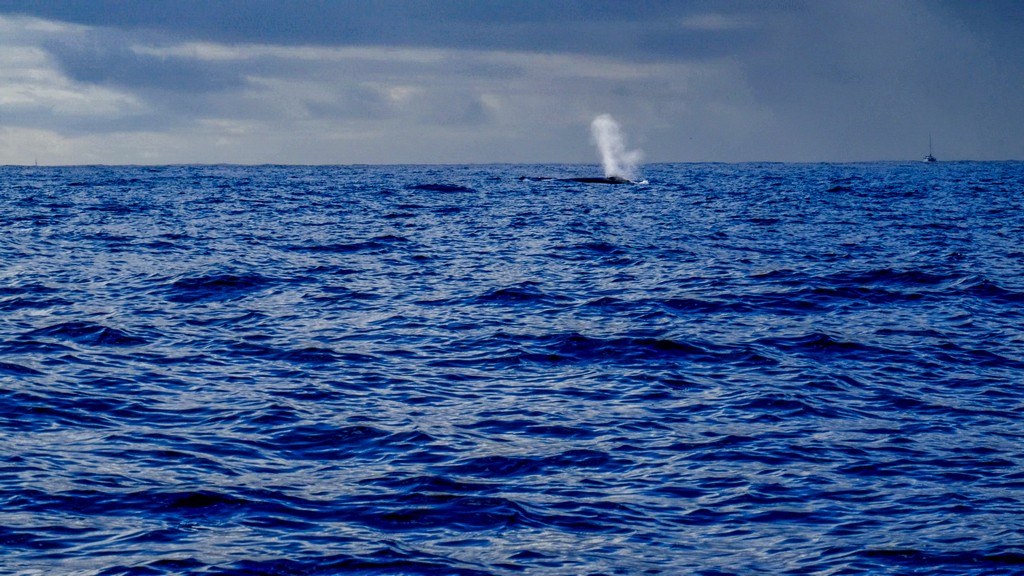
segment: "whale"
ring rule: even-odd
[[[563,179],[567,181],[585,183],[610,184],[623,184],[634,183],[630,180],[619,176],[611,176],[609,177],[589,177],[573,178]]]
[[[565,178],[520,176],[519,180],[546,181],[554,181],[599,184],[631,184],[635,182],[619,176],[601,177],[587,177]]]

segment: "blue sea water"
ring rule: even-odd
[[[520,175],[594,176],[594,168],[546,165],[341,167],[227,166],[0,168],[0,572],[5,574],[120,575],[199,574],[907,574],[996,575],[1024,574],[1024,163],[680,164],[645,166],[647,184],[619,186],[519,179]]]

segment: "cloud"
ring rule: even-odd
[[[0,0],[0,120],[19,145],[5,144],[0,162],[26,162],[36,153],[55,162],[480,162],[597,161],[587,134],[592,118],[610,112],[651,160],[863,160],[918,157],[930,130],[943,157],[1024,157],[1024,114],[1018,104],[1024,90],[1023,10],[1015,3],[903,2],[820,3],[794,0],[769,3],[732,1],[623,3],[618,1],[525,0],[515,3],[382,1],[371,3],[263,0],[21,3]]]
[[[920,150],[929,132],[934,132],[956,157],[1007,157],[985,150],[994,148],[981,140],[1008,129],[1020,135],[1024,125],[1021,115],[1013,112],[1009,100],[1024,95],[1023,60],[1006,57],[1020,48],[1011,48],[1008,54],[985,47],[985,36],[967,31],[963,22],[939,5],[927,3],[868,2],[852,4],[814,3],[774,27],[773,50],[742,59],[742,74],[755,102],[771,112],[781,133],[800,134],[800,145],[790,145],[796,159],[899,158],[915,146]],[[986,116],[993,114],[1008,115],[1009,125]],[[1018,158],[1024,149],[1016,147]]]
[[[61,72],[51,53],[34,40],[81,34],[82,29],[37,21],[0,18],[0,34],[6,39],[0,54],[0,108],[4,113],[4,123],[10,126],[23,122],[35,124],[47,117],[99,121],[109,120],[140,112],[146,106],[131,93],[87,82],[78,82]]]
[[[554,157],[587,160],[592,156],[585,130],[592,116],[614,106],[615,98],[656,87],[662,77],[687,78],[686,66],[663,62],[629,63],[601,57],[572,54],[362,46],[227,44],[195,40],[179,41],[159,33],[131,34],[119,29],[74,25],[74,30],[34,37],[36,60],[26,66],[66,89],[60,103],[28,98],[38,110],[46,110],[51,117],[16,113],[24,124],[60,130],[65,137],[107,135],[112,140],[138,139],[132,133],[146,134],[138,153],[109,145],[109,162],[139,162],[151,159],[161,133],[166,135],[166,161],[303,162],[385,162],[397,157],[407,161],[540,161]],[[79,115],[69,108],[76,98],[94,93],[97,108],[81,107]],[[564,137],[570,130],[578,144],[568,148],[544,132],[550,130]],[[110,112],[106,125],[94,120],[99,109]],[[177,144],[190,138],[203,143],[190,147]],[[109,103],[99,106],[98,94],[107,94]]]
[[[355,46],[390,46],[446,49],[565,52],[635,59],[659,55],[652,47],[687,47],[695,52],[703,51],[713,37],[704,32],[729,32],[752,26],[708,26],[708,23],[732,23],[754,20],[747,16],[762,11],[757,4],[709,2],[676,2],[664,0],[629,4],[616,0],[524,0],[513,3],[480,2],[469,0],[426,2],[419,0],[380,0],[372,3],[323,0],[192,0],[129,2],[110,0],[65,0],[59,3],[0,3],[0,8],[35,17],[90,26],[168,35],[177,38],[227,44],[242,43],[282,45]],[[674,59],[680,54],[667,52],[660,55]]]

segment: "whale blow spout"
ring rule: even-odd
[[[619,178],[630,181],[636,180],[638,166],[642,158],[642,152],[638,150],[627,150],[625,140],[619,125],[611,115],[607,114],[598,115],[592,122],[591,127],[592,140],[598,148],[606,178]]]

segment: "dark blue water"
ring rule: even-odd
[[[1024,574],[1024,163],[915,163],[832,165],[647,165],[648,185],[619,186],[518,179],[521,175],[593,176],[597,170],[573,166],[0,168],[0,572],[14,574],[898,574]]]

